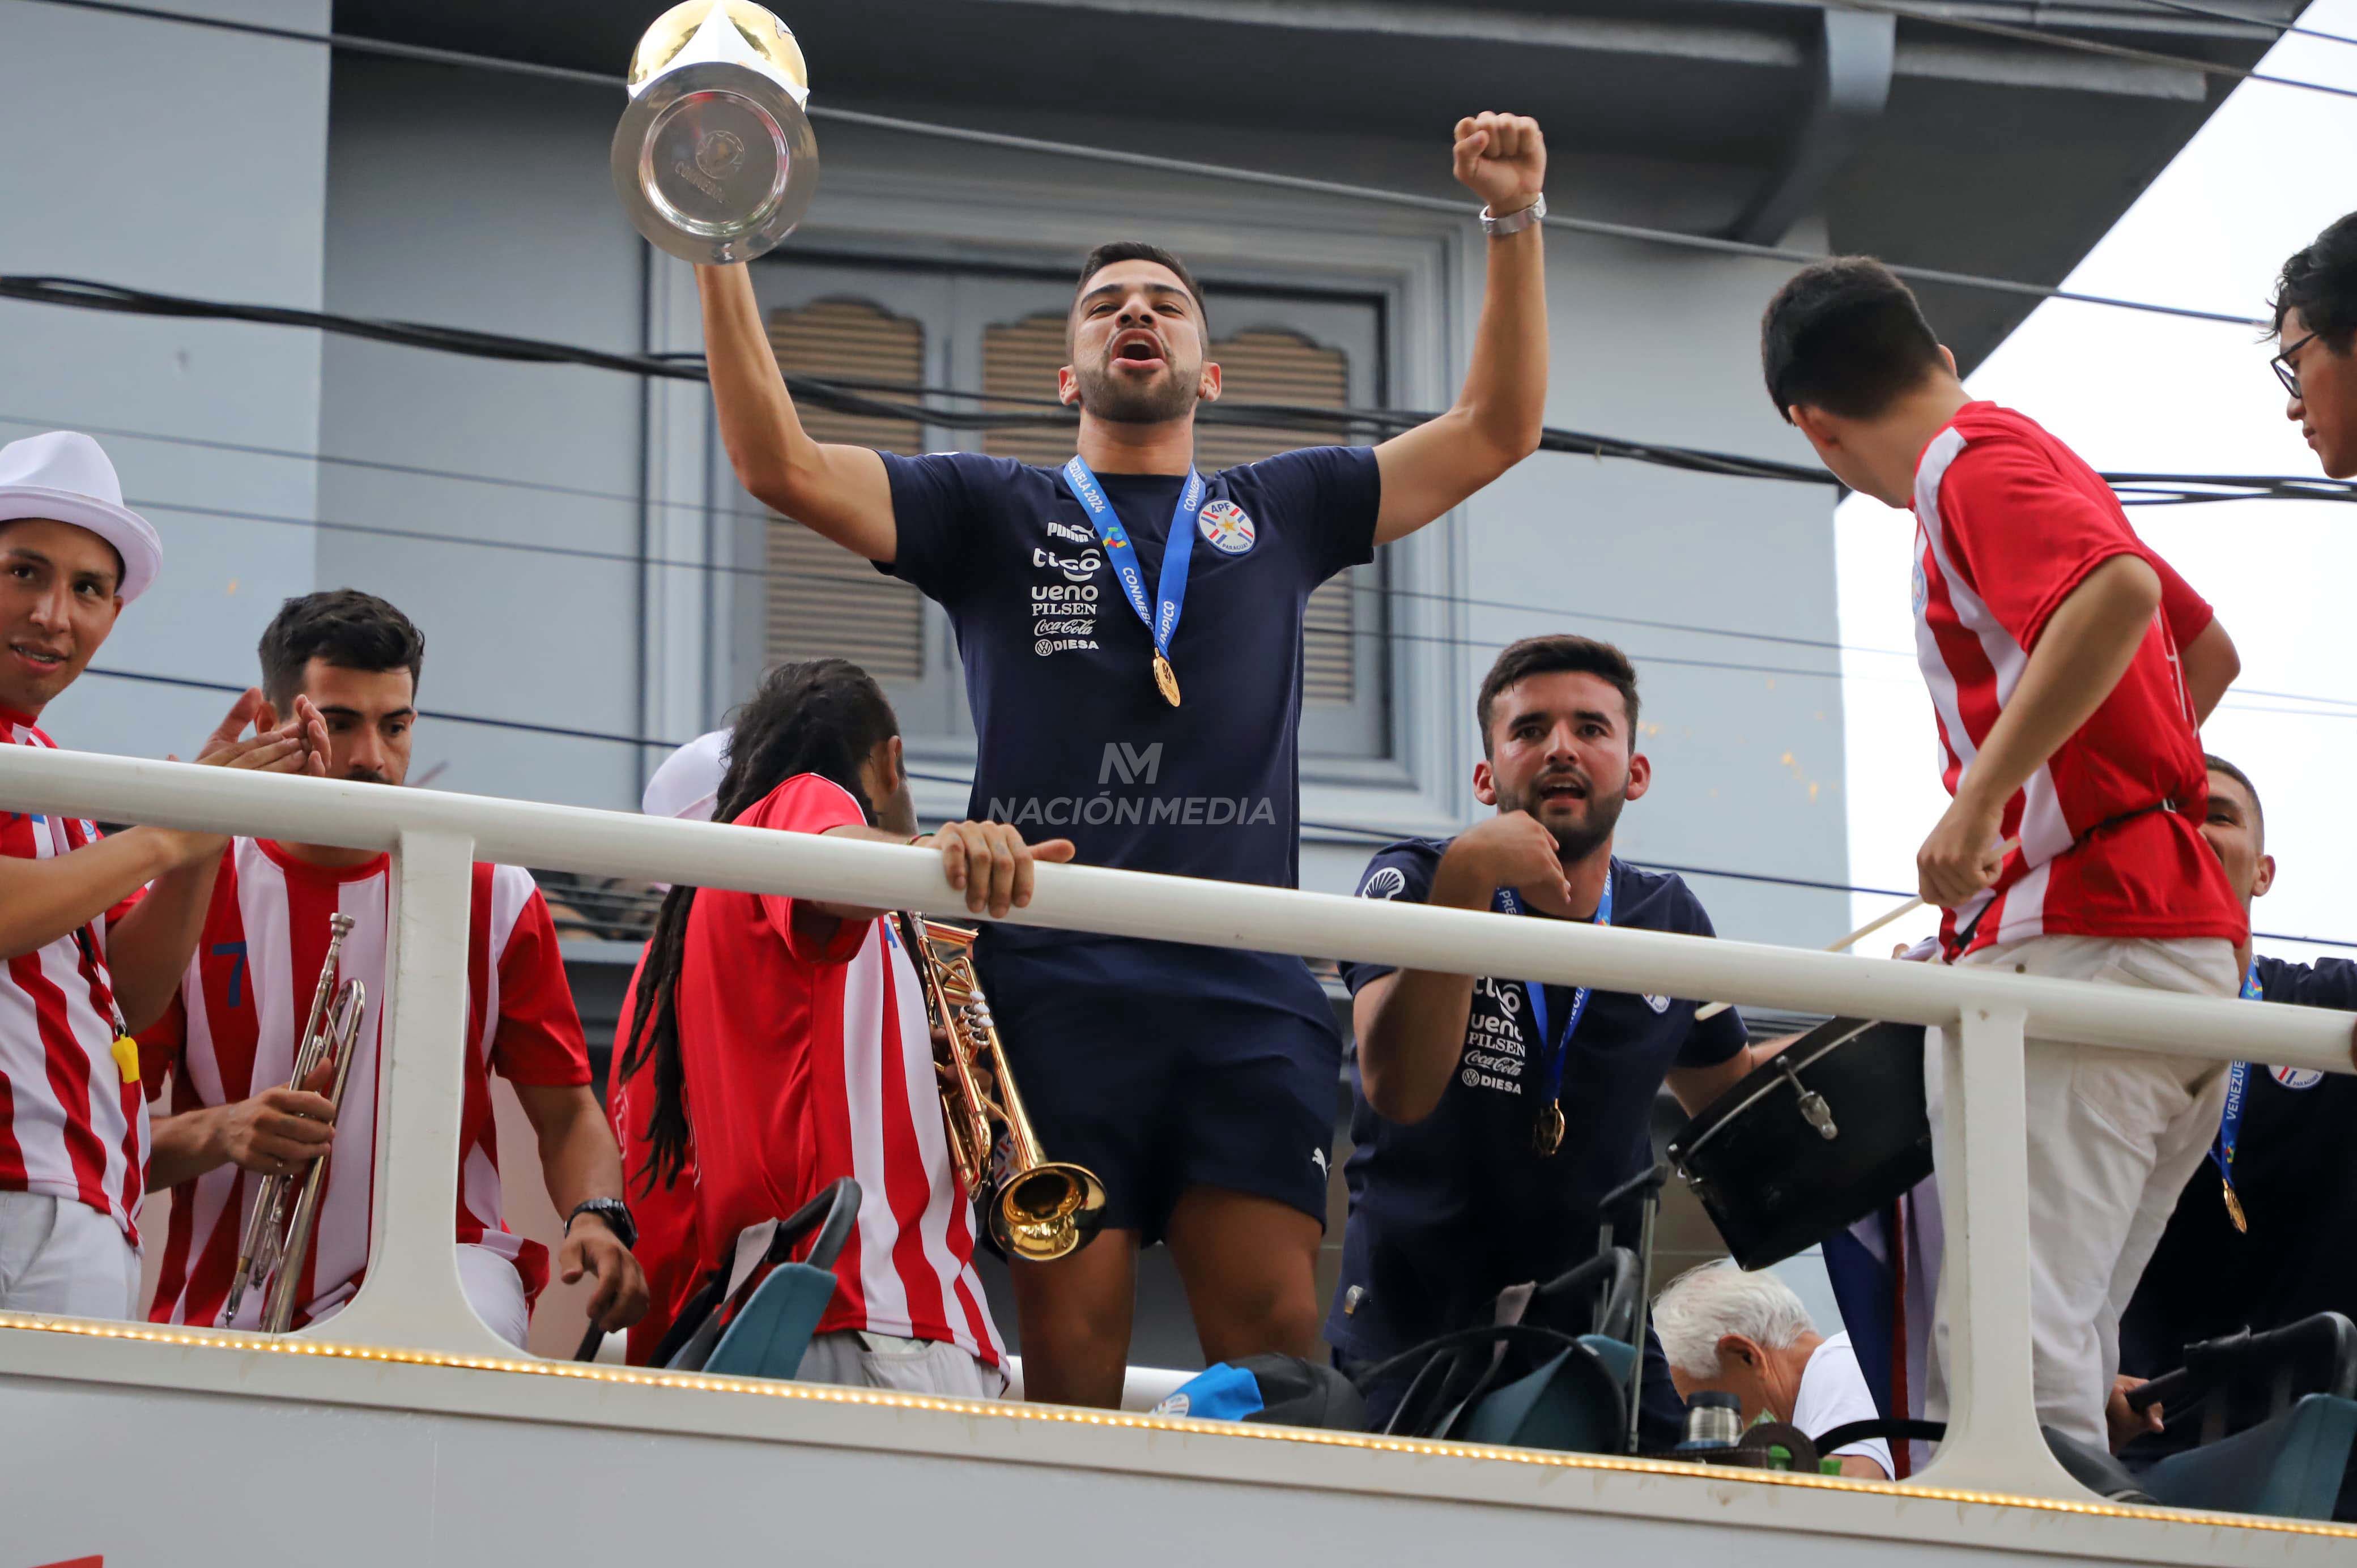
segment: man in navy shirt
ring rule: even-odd
[[[1491,1322],[1493,1298],[1509,1285],[1553,1278],[1595,1252],[1606,1194],[1652,1164],[1649,1112],[1664,1080],[1688,1111],[1700,1110],[1753,1065],[1740,1015],[1730,1009],[1698,1024],[1693,1001],[1345,963],[1358,1040],[1344,1265],[1325,1333],[1345,1370],[1360,1370],[1446,1331]],[[1407,840],[1377,853],[1359,884],[1360,896],[1704,936],[1715,934],[1702,906],[1676,875],[1644,872],[1613,858],[1613,832],[1624,805],[1646,793],[1651,762],[1633,748],[1639,702],[1634,671],[1620,650],[1582,637],[1529,638],[1504,650],[1482,683],[1476,710],[1487,756],[1474,766],[1475,795],[1497,815],[1451,840]],[[1648,1343],[1644,1401],[1650,1441],[1675,1441],[1678,1403],[1657,1343]],[[1411,1368],[1366,1390],[1371,1423],[1383,1425],[1404,1392]]]
[[[2120,1324],[2122,1377],[2108,1411],[2115,1444],[2147,1425],[2126,1408],[2125,1389],[2181,1365],[2184,1346],[2245,1328],[2263,1332],[2329,1309],[2357,1319],[2357,1076],[2240,1063],[2240,1115],[2231,1101],[2210,1155],[2188,1183]],[[2246,908],[2276,880],[2276,861],[2265,850],[2265,820],[2257,793],[2240,768],[2211,756],[2207,820],[2202,830]],[[2250,953],[2247,943],[2240,956],[2261,1000],[2357,1011],[2357,963],[2333,958],[2308,965]],[[2129,1457],[2158,1456],[2194,1442],[2199,1421],[2188,1420],[2179,1431],[2140,1441]],[[2336,1518],[2357,1517],[2357,1487],[2345,1486]]]
[[[1178,257],[1143,243],[1103,245],[1083,264],[1058,392],[1080,414],[1077,458],[1060,471],[963,453],[909,459],[813,441],[798,423],[743,267],[698,269],[719,425],[738,477],[752,495],[936,598],[956,628],[978,742],[970,814],[1073,839],[1082,861],[1140,870],[1291,886],[1297,866],[1297,747],[1305,601],[1320,582],[1438,517],[1536,448],[1545,398],[1542,142],[1534,121],[1487,113],[1458,123],[1454,172],[1485,204],[1489,283],[1463,392],[1448,413],[1373,448],[1312,448],[1202,478],[1193,468],[1195,408],[1221,393],[1200,290]],[[994,925],[978,946],[982,976],[1040,1139],[1051,1156],[1089,1165],[1108,1188],[1108,1230],[1068,1259],[1012,1266],[1028,1394],[1050,1402],[1114,1406],[1122,1393],[1139,1245],[1168,1240],[1209,1359],[1312,1349],[1318,1317],[1313,1281],[1340,1047],[1319,989],[1294,959]]]

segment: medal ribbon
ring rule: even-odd
[[[1159,578],[1157,602],[1149,608],[1142,567],[1134,545],[1089,466],[1077,453],[1061,470],[1068,487],[1087,513],[1132,608],[1147,628],[1157,653],[1168,661],[1170,641],[1180,620],[1196,529],[1196,518],[1205,499],[1206,484],[1198,471],[1190,470],[1171,518]]]
[[[1578,986],[1560,1036],[1550,1037],[1544,984],[1524,981],[1523,984],[1541,1050],[1541,1104],[1555,1104],[1567,1062],[1567,1048],[1587,1008],[1593,987]],[[1609,866],[1593,923],[1608,929],[1611,923],[1613,875]],[[1499,910],[1511,916],[1523,914],[1521,900],[1513,888],[1500,888],[1495,895]]]
[[[2244,1107],[2251,1063],[2237,1061],[2230,1064],[2226,1076],[2227,1092],[2220,1127],[2209,1154],[2231,1196],[2233,1186],[2232,1167]],[[2238,999],[2261,1000],[2263,996],[2254,959],[2243,981]]]

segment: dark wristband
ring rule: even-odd
[[[565,1231],[568,1236],[574,1219],[586,1212],[594,1214],[605,1221],[627,1249],[634,1248],[637,1239],[637,1229],[625,1202],[619,1197],[593,1197],[576,1205],[566,1218]]]

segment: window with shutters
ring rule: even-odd
[[[985,409],[1011,422],[975,429],[829,410],[804,397],[796,408],[813,438],[906,454],[963,448],[1040,465],[1060,465],[1073,453],[1073,427],[1052,415],[1072,282],[1062,266],[1035,274],[780,256],[752,269],[774,350],[787,374],[855,383],[884,398],[923,385],[979,395],[979,400],[938,405]],[[757,649],[739,634],[737,657],[759,663],[737,671],[734,685],[742,693],[775,662],[829,655],[851,658],[883,681],[916,753],[954,756],[973,740],[953,636],[940,607],[807,528],[770,516],[758,525],[765,560]],[[1224,288],[1208,284],[1226,402],[1342,407],[1383,403],[1381,302],[1364,297]],[[1302,746],[1305,758],[1387,757],[1390,740],[1382,562],[1340,575],[1313,594],[1306,611]],[[1233,466],[1332,437],[1293,429],[1206,422],[1198,426],[1198,461],[1208,470]]]
[[[924,674],[924,603],[917,589],[877,573],[837,545],[799,523],[774,517],[768,520],[763,630],[764,663],[770,665],[831,656],[850,659],[881,681],[917,681]],[[768,313],[770,341],[785,373],[816,379],[912,386],[924,381],[924,326],[857,299],[831,298]],[[797,405],[804,428],[813,439],[904,454],[922,451],[922,428],[917,422],[840,413],[805,400]]]

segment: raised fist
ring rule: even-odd
[[[1456,178],[1483,201],[1494,217],[1504,217],[1533,204],[1543,191],[1546,157],[1544,138],[1535,119],[1490,111],[1459,120],[1454,133],[1454,172]]]

